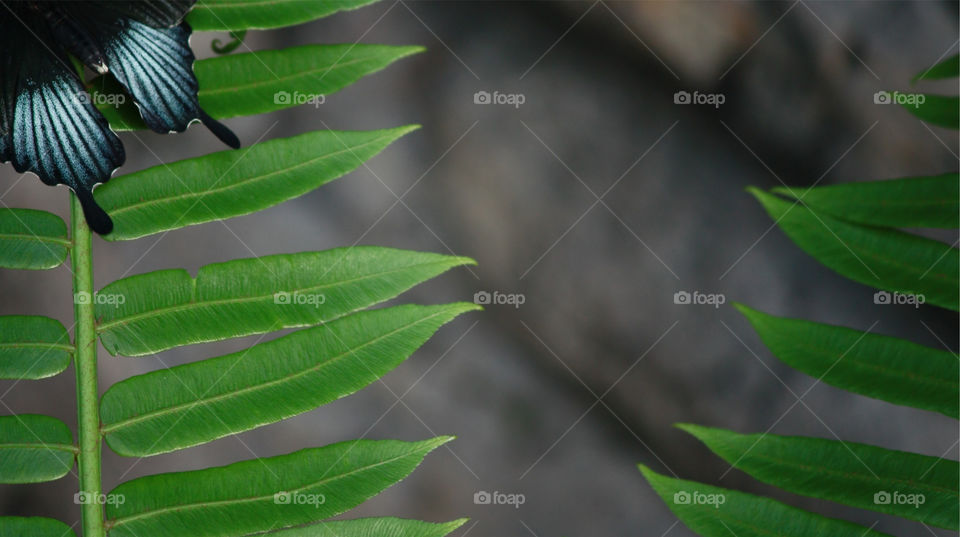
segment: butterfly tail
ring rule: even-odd
[[[87,224],[92,230],[101,235],[109,234],[113,228],[113,224],[112,220],[109,216],[96,202],[92,195],[92,191],[85,189],[77,189],[76,193],[81,205]]]
[[[211,117],[201,109],[200,112],[200,118],[203,124],[218,138],[224,143],[234,149],[238,149],[241,145],[240,141],[236,135],[227,127]]]

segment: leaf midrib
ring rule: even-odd
[[[278,292],[283,291],[293,293],[298,293],[306,291],[313,291],[330,287],[344,285],[382,276],[424,267],[438,265],[445,265],[451,262],[456,258],[439,261],[409,265],[392,270],[366,274],[361,277],[346,279],[309,287],[292,289],[283,289],[264,295],[252,295],[241,297],[210,300],[199,302],[192,301],[188,303],[154,309],[96,325],[97,332],[102,333],[133,322],[154,317],[159,317],[173,312],[186,311],[192,309],[241,302],[255,302],[273,297]],[[196,293],[196,278],[191,278],[192,290],[191,297]]]
[[[12,343],[0,343],[0,350],[5,349],[34,348],[54,349],[61,350],[71,353],[75,350],[73,346],[64,344],[40,342],[16,342]]]
[[[285,376],[213,396],[206,398],[202,398],[166,407],[112,423],[101,428],[102,432],[106,434],[122,429],[130,425],[165,415],[175,413],[185,408],[204,407],[213,402],[225,400],[251,392],[265,389],[311,374],[336,363],[347,356],[403,331],[408,330],[441,315],[448,313],[447,309],[419,319],[376,337],[348,350],[329,357],[325,360],[310,367]]]
[[[751,457],[773,463],[785,468],[829,476],[844,478],[850,481],[874,484],[878,482],[878,478],[852,470],[835,470],[828,467],[796,463],[793,459],[785,459],[759,452],[751,455]],[[892,482],[935,493],[942,493],[952,497],[957,497],[958,493],[954,490],[927,483],[911,481],[911,479],[889,476],[879,478],[880,483]],[[816,489],[819,491],[824,489]]]
[[[64,451],[72,453],[78,453],[79,449],[75,446],[71,444],[55,443],[20,442],[18,443],[6,443],[0,442],[0,450],[9,449],[26,449],[47,450],[51,451],[55,450],[60,451]]]
[[[66,238],[43,235],[38,235],[31,233],[0,233],[0,239],[39,242],[47,242],[69,247],[72,243]]]
[[[837,241],[849,254],[851,249],[855,258],[858,253],[874,261],[878,261],[893,269],[902,271],[904,276],[912,277],[919,281],[918,275],[922,269],[916,265],[896,260],[864,242],[852,241],[857,248],[850,247],[843,239],[838,236]],[[941,265],[946,259],[949,264],[948,254],[959,250],[947,244],[932,240],[930,241],[944,246],[945,252],[931,266],[924,275],[929,274],[941,283],[951,284],[955,287],[959,279],[952,278],[944,273],[932,271],[933,267]],[[801,219],[799,227],[806,227],[810,229],[811,223]],[[869,274],[871,280],[882,284],[882,279]],[[915,239],[926,239],[924,237],[908,234],[904,234]],[[848,226],[854,226],[859,225],[845,222],[839,221]],[[915,244],[927,244],[922,240]],[[804,208],[808,211],[813,212],[808,208]],[[832,219],[837,220],[837,218],[831,216]],[[872,269],[868,264],[867,268]],[[827,227],[828,231],[832,231]]]
[[[956,390],[957,383],[946,379],[942,379],[934,375],[925,376],[916,374],[912,369],[898,369],[889,364],[885,367],[879,364],[865,360],[859,360],[857,354],[849,354],[849,361],[841,355],[839,359],[833,361],[835,366],[842,361],[850,363],[859,368],[888,377],[905,377],[910,380],[920,383],[928,383]],[[789,344],[797,346],[799,350],[805,350],[828,361],[833,360],[836,354],[832,349],[801,341],[794,340]],[[802,358],[790,360],[796,363],[810,365],[808,361]],[[823,375],[830,374],[829,370]]]
[[[264,86],[272,86],[278,83],[283,83],[293,79],[302,78],[311,78],[319,73],[324,72],[328,73],[348,67],[358,63],[374,60],[379,60],[379,58],[372,56],[355,58],[345,62],[335,62],[332,64],[312,69],[297,71],[289,75],[279,76],[275,76],[267,80],[262,80],[239,85],[204,90],[200,89],[199,97],[204,97],[226,93],[234,93]],[[362,50],[368,47],[361,47]],[[394,60],[400,58],[390,58]]]
[[[392,137],[388,134],[358,145],[349,147],[301,162],[285,168],[273,170],[269,173],[251,176],[240,181],[226,184],[222,187],[218,187],[161,198],[155,198],[124,206],[111,211],[111,215],[115,216],[121,213],[150,205],[174,202],[208,195],[241,187],[249,183],[263,180],[273,176],[289,172],[305,166],[309,166],[326,159],[335,157],[347,152],[353,152],[358,149],[362,149],[370,145],[376,144],[387,138]]]
[[[175,512],[222,505],[229,505],[247,503],[266,500],[274,497],[275,491],[264,495],[223,500],[201,501],[193,503],[165,507],[106,521],[107,527],[114,528],[138,520],[161,515],[168,512]],[[388,464],[413,456],[419,455],[423,450],[423,448],[361,467],[292,489],[285,492],[296,493],[342,479],[354,474],[371,470],[383,465]]]

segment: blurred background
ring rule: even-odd
[[[958,317],[933,307],[875,305],[872,289],[843,279],[809,258],[786,238],[745,190],[745,186],[810,185],[943,173],[958,168],[957,132],[926,126],[898,107],[873,103],[877,90],[910,90],[910,77],[958,49],[957,2],[423,1],[387,1],[287,30],[248,33],[244,45],[253,51],[312,43],[356,42],[425,45],[428,49],[311,106],[227,122],[246,144],[318,129],[364,130],[418,123],[424,128],[404,137],[357,171],[319,190],[261,213],[119,244],[95,239],[96,285],[156,269],[199,266],[240,257],[368,244],[472,256],[480,265],[453,271],[406,294],[403,301],[435,303],[505,295],[522,304],[492,304],[443,328],[428,344],[379,383],[301,416],[195,448],[140,460],[105,453],[104,487],[146,474],[199,468],[361,437],[417,439],[452,433],[459,439],[433,453],[410,478],[349,514],[446,520],[471,517],[456,536],[691,536],[635,470],[639,461],[659,472],[760,493],[831,516],[844,517],[895,535],[948,535],[935,529],[779,492],[729,467],[671,424],[691,422],[736,430],[839,438],[958,459],[958,430],[954,420],[846,393],[790,369],[772,357],[730,303],[737,300],[771,313],[867,329],[957,351]],[[0,314],[48,314],[72,326],[70,273],[65,267],[46,272],[0,271]],[[128,160],[121,173],[223,149],[207,130],[196,127],[181,135],[123,134]],[[0,384],[4,412],[38,412],[75,423],[74,382],[71,372],[48,380]],[[3,514],[55,516],[70,523],[80,519],[72,500],[74,476],[54,483],[0,488]],[[242,349],[254,341],[247,339],[177,349],[147,358],[115,358],[101,351],[101,390],[131,375]],[[0,190],[4,204],[67,213],[67,193],[1,167]],[[521,506],[475,504],[474,495],[482,491],[525,495]],[[676,304],[673,295],[683,291],[723,296],[723,306]],[[192,43],[199,57],[211,56],[213,34],[196,34]],[[957,93],[956,81],[924,85],[923,90]],[[675,103],[678,91],[712,102]],[[514,104],[483,103],[483,92]]]

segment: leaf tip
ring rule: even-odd
[[[434,438],[422,441],[421,444],[425,447],[426,451],[431,451],[443,445],[456,439],[456,436],[452,435],[442,435]]]
[[[401,137],[411,132],[421,129],[423,125],[417,124],[408,124],[410,125],[405,125],[391,129],[395,134],[397,138]]]
[[[713,428],[691,423],[676,423],[674,426],[696,438],[701,441],[705,441],[705,438],[714,430]]]
[[[771,189],[770,192],[793,198],[798,200],[802,198],[799,189],[794,189],[793,187],[785,186],[779,186]]]
[[[742,303],[738,302],[732,302],[732,306],[739,312],[745,316],[749,317],[751,313],[757,311]]]
[[[468,518],[461,518],[450,521],[441,524],[445,532],[449,533],[454,531],[463,525],[471,519]]]
[[[655,472],[650,468],[646,465],[642,463],[638,463],[637,466],[639,470],[643,476],[648,482],[656,490],[658,485],[662,479],[666,477]]]
[[[450,259],[457,264],[454,266],[476,266],[478,265],[477,261],[469,257],[463,256],[457,256]]]

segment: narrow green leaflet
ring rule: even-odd
[[[418,128],[414,125],[398,128],[361,132],[316,131],[289,138],[271,140],[242,151],[225,151],[155,167],[115,178],[95,190],[95,198],[110,215],[115,223],[113,232],[103,238],[110,240],[126,240],[196,224],[253,213],[306,193],[355,169],[402,135]]]
[[[423,47],[364,44],[351,44],[309,45],[219,57],[197,62],[194,67],[201,89],[199,94],[200,102],[205,111],[217,118],[228,118],[269,112],[303,104],[318,106],[319,101],[308,103],[310,96],[325,96],[340,90],[365,76],[378,71],[400,59],[424,51]]]
[[[911,103],[903,103],[902,106],[918,118],[928,123],[948,128],[955,129],[960,128],[960,98],[951,96],[946,96],[930,94],[921,94],[923,97],[923,103],[909,104]]]
[[[960,251],[944,243],[894,230],[863,226],[844,221],[823,213],[816,213],[801,204],[783,199],[751,187],[750,192],[760,201],[772,219],[798,246],[826,266],[846,277],[869,286],[899,293],[921,296],[925,302],[956,311],[960,308],[958,297],[960,293]]]
[[[121,279],[108,285],[98,293],[96,312],[101,340],[110,353],[131,356],[150,354],[177,346],[268,332],[285,328],[315,325],[392,298],[413,286],[457,266],[474,263],[467,258],[374,247],[353,247],[316,252],[276,255],[231,261],[203,266],[194,280],[185,270],[163,270]]]
[[[2,208],[0,212],[0,268],[23,269],[48,269],[57,267],[65,260],[70,242],[67,237],[66,225],[60,217],[48,212],[29,209],[18,209]]]
[[[452,438],[442,437],[419,442],[358,440],[298,451],[292,454],[246,461],[204,470],[148,476],[122,484],[109,493],[119,500],[106,505],[107,527],[112,537],[182,537],[231,537],[319,521],[349,510],[407,476],[429,452]]]
[[[0,316],[0,379],[38,379],[50,377],[64,371],[69,365],[73,349],[68,333],[60,322],[47,317],[37,316]]]
[[[842,389],[898,404],[939,412],[954,418],[960,417],[958,406],[960,399],[960,358],[952,353],[919,345],[899,338],[862,332],[848,328],[795,319],[775,317],[739,304],[734,305],[748,319],[771,352],[787,364],[819,380]]]
[[[71,537],[75,536],[73,529],[60,521],[52,519],[39,517],[0,517],[0,537]]]
[[[389,517],[343,520],[335,520],[298,528],[284,529],[278,531],[268,532],[261,535],[272,537],[443,537],[463,525],[467,519],[461,519],[445,523],[430,523],[416,520],[402,519]]]
[[[707,447],[729,463],[759,480],[794,493],[821,498],[856,507],[890,514],[944,528],[958,530],[957,510],[960,500],[960,466],[956,461],[881,448],[862,444],[814,438],[755,434],[743,435],[724,430],[692,425],[678,426],[705,443]]]
[[[674,514],[689,528],[703,537],[804,537],[819,536],[842,537],[892,537],[856,524],[815,514],[766,498],[695,482],[672,478],[658,474],[643,465],[639,465],[640,471]]]
[[[54,480],[64,476],[72,469],[75,451],[71,432],[64,423],[54,418],[42,415],[21,414],[0,417],[0,483],[34,483]]]
[[[327,0],[315,1],[293,0],[203,0],[188,15],[187,20],[195,31],[230,31],[250,29],[267,29],[285,27],[303,23],[330,15],[336,12],[355,9],[375,2],[378,0]]]
[[[912,80],[913,83],[921,80],[930,80],[960,77],[960,55],[954,55],[944,60],[930,68],[916,75]]]
[[[442,306],[400,306],[356,313],[317,327],[305,329],[237,353],[133,377],[111,387],[102,398],[101,413],[108,444],[119,454],[127,456],[147,456],[195,445],[302,413],[357,391],[390,371],[416,350],[441,326],[463,312],[478,309],[474,304],[462,303]]]
[[[386,67],[395,61],[424,50],[417,46],[357,44],[306,45],[278,50],[269,50],[211,58],[197,61],[193,66],[200,85],[199,96],[200,104],[209,115],[220,119],[264,113],[300,105],[321,106],[326,96],[346,87],[363,77]],[[136,130],[145,128],[131,99],[116,107],[109,99],[95,98],[98,107],[115,130]],[[94,91],[114,91],[114,84],[94,81]]]
[[[916,177],[877,181],[849,183],[809,188],[776,187],[771,191],[801,200],[804,204],[813,209],[850,222],[881,227],[909,227],[954,229],[960,226],[960,174],[948,173],[943,175],[924,177]]]

